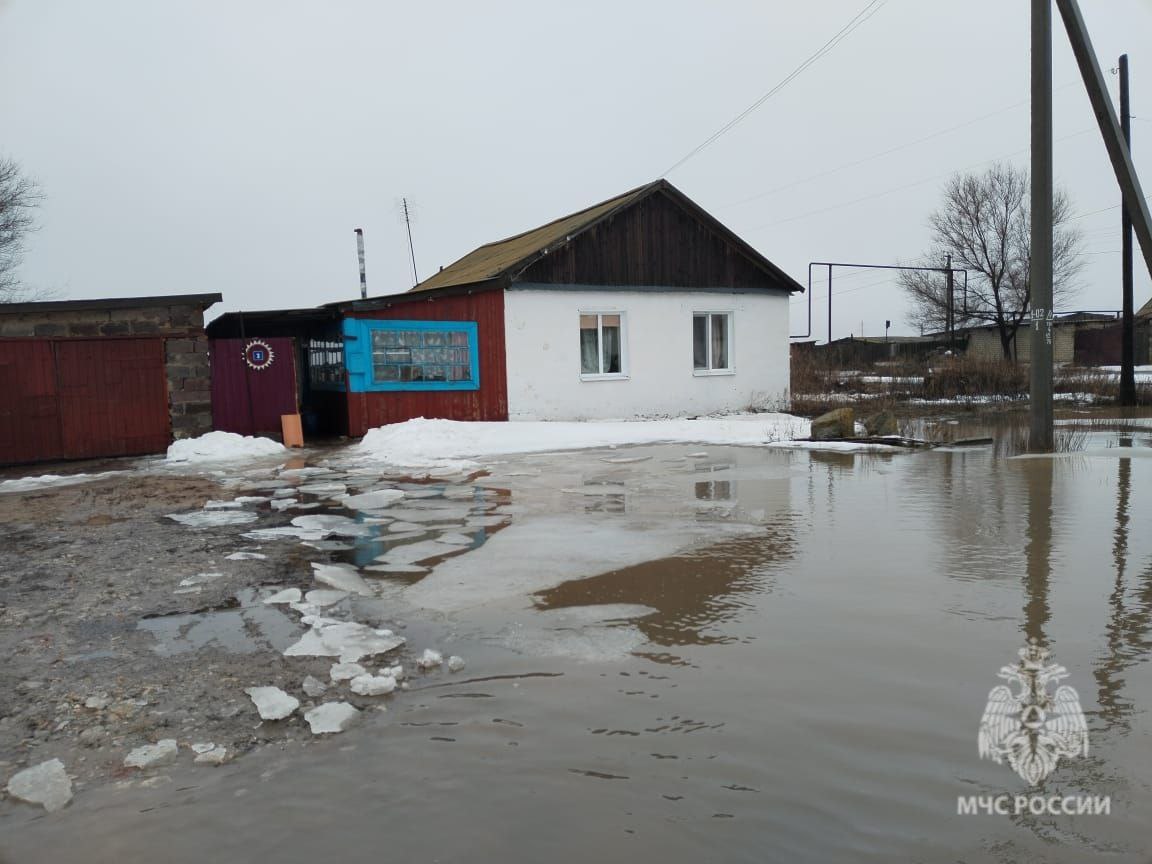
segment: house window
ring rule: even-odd
[[[309,381],[311,388],[319,390],[343,390],[345,385],[344,342],[337,339],[309,339],[307,344]]]
[[[352,341],[345,344],[353,392],[380,390],[479,390],[477,323],[462,321],[433,321],[345,319],[346,336]]]
[[[693,358],[694,374],[732,373],[733,369],[731,359],[731,346],[732,314],[728,312],[722,313],[693,313]]]
[[[580,326],[580,347],[581,377],[587,379],[625,377],[624,364],[624,314],[619,312],[606,313],[581,313],[579,318]]]

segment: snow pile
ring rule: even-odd
[[[285,448],[277,442],[267,438],[244,436],[231,432],[214,431],[196,438],[184,439],[175,442],[168,447],[166,460],[170,462],[186,463],[243,459],[256,457],[281,455],[286,452]]]
[[[465,458],[524,453],[674,442],[743,445],[760,445],[808,436],[810,424],[806,419],[780,413],[730,415],[689,419],[568,422],[538,421],[468,422],[419,418],[370,430],[357,447],[361,454],[398,466],[466,470],[477,466]]]

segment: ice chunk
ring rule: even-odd
[[[257,529],[243,534],[243,538],[257,541],[274,540],[286,538],[294,538],[302,540],[321,540],[328,536],[328,532],[319,530],[308,530],[292,526],[280,526],[280,527]]]
[[[372,534],[372,527],[345,516],[322,514],[298,516],[292,519],[292,525],[307,530],[324,531],[329,534],[351,537],[366,536]]]
[[[328,689],[327,685],[313,676],[307,675],[302,683],[302,691],[309,697],[314,699],[323,695]]]
[[[435,538],[434,542],[444,544],[458,546],[469,546],[473,545],[475,541],[473,537],[460,533],[445,533]]]
[[[226,560],[238,561],[247,560],[266,560],[267,556],[261,553],[245,551],[239,551],[226,556]]]
[[[167,514],[167,518],[187,526],[196,528],[215,527],[250,523],[258,518],[257,514],[241,510],[203,510],[180,514]]]
[[[265,720],[276,720],[283,719],[291,715],[299,706],[299,701],[279,688],[270,686],[245,688],[245,690],[256,707],[261,718]]]
[[[7,788],[8,794],[14,798],[33,804],[40,805],[49,812],[58,811],[68,804],[72,796],[72,784],[61,761],[55,758],[18,772],[10,779]]]
[[[359,695],[368,696],[386,695],[396,689],[397,683],[393,677],[387,675],[375,676],[364,674],[351,679],[350,688],[352,692]]]
[[[203,509],[207,510],[224,509],[239,509],[244,505],[239,499],[230,501],[220,500],[209,500],[204,504]]]
[[[222,578],[224,573],[212,572],[210,573],[200,573],[184,579],[180,581],[179,586],[183,588],[204,584]]]
[[[352,662],[343,662],[334,664],[330,670],[330,678],[333,683],[337,683],[350,680],[359,676],[365,675],[367,671],[363,666],[358,663]]]
[[[353,544],[341,541],[325,540],[304,540],[303,545],[322,551],[348,551],[356,548]]]
[[[304,596],[307,603],[321,608],[333,605],[339,602],[349,596],[348,592],[339,590],[314,589],[310,591]]]
[[[465,667],[465,661],[459,655],[453,655],[448,658],[447,665],[449,671],[454,673],[463,670]]]
[[[241,505],[268,503],[271,499],[267,496],[240,496],[234,499],[234,503]]]
[[[342,483],[330,482],[320,482],[316,483],[304,484],[297,487],[297,491],[303,493],[332,497],[342,495],[347,491],[346,485]]]
[[[341,504],[351,509],[364,510],[378,509],[386,507],[405,496],[403,491],[392,489],[385,489],[353,495],[347,495],[338,499]]]
[[[300,589],[296,588],[286,588],[264,599],[264,604],[292,604],[299,603],[302,597],[302,593]]]
[[[304,713],[304,718],[314,734],[328,734],[341,732],[348,728],[358,717],[360,713],[356,708],[345,702],[324,703]]]
[[[275,510],[282,511],[292,507],[298,503],[298,499],[294,498],[278,498],[271,501],[271,507]]]
[[[374,596],[374,592],[367,582],[361,577],[357,568],[344,564],[323,564],[314,562],[312,565],[316,581],[336,589],[365,596]]]
[[[416,660],[416,665],[422,669],[430,669],[440,666],[443,662],[443,657],[440,652],[432,649],[425,649],[421,657]]]
[[[452,554],[457,551],[459,547],[453,547],[430,540],[397,546],[381,556],[386,564],[415,564]]]
[[[194,763],[200,764],[219,765],[227,761],[228,752],[226,747],[209,744],[209,749],[201,751],[197,751],[198,755],[194,758]],[[193,745],[194,748],[198,745]]]
[[[125,758],[123,763],[125,767],[147,768],[170,763],[176,760],[178,753],[178,745],[176,739],[163,739],[154,744],[141,746],[132,750]]]
[[[363,658],[387,653],[405,644],[405,638],[396,636],[385,636],[365,625],[353,621],[317,625],[284,652],[285,656],[316,656],[339,657],[341,662],[356,662]]]
[[[404,670],[402,665],[398,664],[394,666],[382,668],[378,674],[391,676],[398,681],[402,680],[404,677]]]

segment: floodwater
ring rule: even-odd
[[[508,458],[474,483],[429,487],[427,507],[486,499],[497,516],[460,552],[431,562],[427,573],[376,573],[388,590],[375,603],[403,618],[411,647],[435,646],[467,658],[465,671],[422,676],[354,730],[305,748],[269,748],[217,769],[176,769],[157,786],[86,790],[62,813],[6,820],[0,846],[12,861],[363,861],[1146,862],[1152,858],[1152,427],[1094,425],[1083,433],[1080,453],[1006,459],[996,447],[857,454],[702,446],[658,446]],[[976,735],[990,690],[1030,637],[1049,648],[1079,695],[1091,742],[1087,757],[1064,760],[1031,790],[1007,765],[979,759]],[[958,815],[958,797],[1032,794],[1110,797],[1108,815]],[[355,537],[333,560],[367,561]],[[417,499],[403,502],[405,521],[421,518]]]

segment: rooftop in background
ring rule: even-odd
[[[222,295],[218,293],[170,295],[116,298],[46,301],[0,304],[0,314],[18,314],[50,311],[119,309],[132,308],[152,308],[176,306],[194,306],[203,310],[222,300]]]

